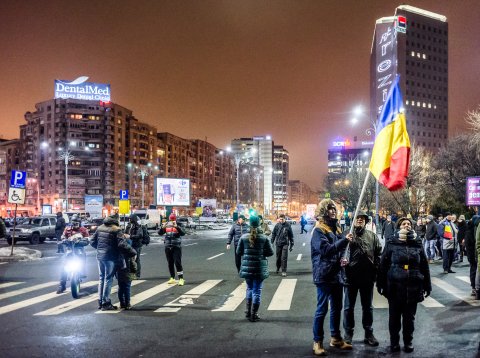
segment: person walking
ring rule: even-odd
[[[131,245],[136,252],[136,270],[135,274],[137,280],[141,277],[141,253],[143,245],[144,235],[143,229],[140,222],[138,215],[132,214],[129,218],[129,222],[126,228],[125,233],[125,237],[131,240]]]
[[[471,292],[471,296],[476,297],[476,288],[475,284],[477,267],[478,263],[477,260],[477,253],[475,245],[476,244],[475,233],[476,230],[480,221],[480,216],[474,215],[467,223],[465,234],[464,244],[466,252],[467,258],[470,268],[470,282],[472,291]]]
[[[306,224],[307,226],[307,221],[304,215],[302,215],[300,219],[301,230],[300,234],[303,234],[303,232],[308,233],[308,232],[305,228]]]
[[[170,277],[168,284],[172,285],[177,284],[175,277],[178,275],[178,285],[182,286],[185,284],[182,260],[181,237],[185,235],[185,232],[181,226],[177,225],[176,219],[176,215],[173,213],[169,215],[169,221],[162,226],[159,231],[159,235],[164,235],[165,251]],[[177,272],[175,273],[175,268]]]
[[[293,232],[290,225],[286,222],[284,213],[279,216],[279,222],[275,226],[272,233],[271,243],[276,245],[276,273],[278,274],[281,268],[282,276],[287,277],[287,272],[288,250],[291,252],[293,249],[294,244],[293,237]]]
[[[250,224],[250,232],[244,235],[240,238],[236,252],[242,259],[239,276],[245,279],[246,285],[246,308],[245,317],[252,322],[256,322],[260,319],[258,312],[260,305],[263,282],[269,275],[268,264],[267,257],[273,256],[273,249],[271,244],[267,237],[262,232],[260,228],[260,221],[258,216],[250,216],[249,220]]]
[[[316,287],[317,295],[317,305],[313,322],[313,355],[322,356],[328,355],[323,345],[324,333],[324,321],[327,314],[330,302],[330,330],[331,334],[330,347],[335,347],[345,350],[351,350],[353,346],[343,340],[340,330],[340,324],[343,295],[343,283],[344,283],[340,261],[342,254],[346,247],[349,241],[352,241],[354,235],[350,234],[343,237],[338,223],[336,206],[332,199],[323,199],[319,204],[316,209],[315,215],[317,222],[312,233],[311,244],[311,253],[313,281]]]
[[[395,230],[395,225],[392,221],[392,216],[388,215],[386,220],[382,226],[382,238],[384,241],[386,243],[392,240],[394,236]]]
[[[272,232],[268,225],[264,220],[262,215],[258,215],[258,217],[260,221],[260,228],[265,236],[270,236]]]
[[[56,215],[55,231],[55,235],[57,243],[57,253],[64,253],[64,247],[62,243],[62,236],[66,227],[66,222],[63,216],[62,212],[57,212]]]
[[[228,234],[228,237],[226,249],[229,250],[231,246],[232,240],[234,245],[235,264],[238,272],[240,271],[241,261],[241,256],[237,254],[237,247],[241,236],[248,232],[248,226],[245,222],[245,215],[239,215],[238,219],[232,226]]]
[[[442,250],[443,266],[444,274],[454,273],[456,272],[450,269],[453,263],[457,242],[456,233],[457,230],[454,226],[452,219],[452,215],[449,213],[447,213],[445,218],[438,225],[438,235],[443,239],[442,246]]]
[[[0,238],[2,238],[2,239],[6,237],[7,230],[6,232],[6,226],[2,217],[0,217]]]
[[[121,253],[128,253],[131,249],[124,237],[123,231],[120,227],[119,219],[118,215],[113,215],[106,218],[101,226],[98,227],[91,241],[91,246],[97,250],[97,256],[99,271],[99,285],[98,289],[99,299],[98,298],[99,308],[103,311],[116,310],[117,306],[112,305],[110,297],[113,279],[115,272],[115,266],[119,259]]]
[[[355,326],[354,313],[355,305],[358,294],[360,295],[362,310],[362,322],[365,333],[364,338],[364,343],[374,347],[380,344],[373,334],[373,291],[382,248],[377,235],[370,231],[365,229],[369,219],[368,215],[364,212],[359,212],[355,223],[354,224],[353,239],[350,245],[350,258],[348,263],[345,267],[345,273],[346,279],[344,292],[345,296],[344,305],[344,319],[343,324],[345,332],[344,339],[346,343],[352,344],[352,340]]]
[[[426,224],[425,238],[424,247],[429,263],[432,263],[435,258],[436,251],[435,249],[438,236],[437,229],[437,225],[434,220],[432,215],[428,215],[426,220],[427,226]]]
[[[466,226],[467,224],[464,215],[460,215],[458,219],[456,224],[458,229],[457,237],[458,245],[458,251],[457,249],[458,255],[458,262],[463,262],[465,248],[464,246],[464,242],[466,231]]]
[[[380,262],[377,283],[377,291],[388,299],[389,307],[389,319],[390,349],[392,353],[400,351],[399,335],[403,320],[403,332],[404,351],[409,353],[414,351],[413,343],[414,323],[418,303],[422,301],[429,296],[432,289],[428,262],[421,241],[417,238],[409,218],[400,218],[397,223],[395,237],[385,248],[382,254]]]

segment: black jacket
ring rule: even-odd
[[[382,227],[382,237],[385,241],[389,241],[393,239],[395,231],[395,224],[393,221],[387,222],[389,221],[385,221]]]
[[[241,226],[237,221],[235,224],[233,224],[228,234],[227,246],[231,244],[232,240],[234,241],[234,246],[237,247],[240,237],[245,234],[249,232],[249,227],[250,226],[245,223],[244,222]]]
[[[465,239],[466,229],[467,222],[464,220],[457,222],[457,226],[458,230],[457,237],[458,241],[460,244],[463,243],[464,237]]]
[[[424,293],[432,291],[430,276],[429,267],[425,252],[423,248],[421,240],[417,238],[404,241],[398,240],[398,231],[394,239],[387,244],[381,258],[377,281],[377,286],[389,300],[406,303],[417,303],[424,300]]]
[[[438,238],[437,227],[437,225],[433,220],[427,223],[425,236],[426,240],[434,240]]]
[[[292,247],[294,243],[293,238],[293,232],[291,226],[286,222],[282,222],[284,223],[277,223],[274,228],[272,234],[271,242],[276,244],[277,247],[279,247],[290,244]]]
[[[471,262],[477,262],[476,239],[475,235],[478,224],[480,221],[480,216],[474,215],[467,223],[465,236],[464,243],[467,255],[468,261]]]
[[[165,247],[181,247],[181,236],[185,236],[185,232],[180,225],[175,225],[171,220],[164,225],[160,228],[159,233],[161,235],[165,235],[164,239],[165,245]]]
[[[119,225],[119,221],[108,216],[104,221],[104,224],[99,227],[94,234],[91,242],[91,246],[97,249],[97,260],[114,261],[121,259],[120,253],[124,253],[128,254],[132,249],[125,239],[122,231]]]
[[[130,240],[132,240],[132,247],[136,248],[141,247],[143,246],[142,242],[144,237],[143,230],[143,229],[140,225],[129,223],[126,228],[126,234],[130,235]]]
[[[66,224],[65,220],[62,215],[57,215],[55,227],[55,232],[56,238],[58,238],[59,239],[63,233],[66,226]]]

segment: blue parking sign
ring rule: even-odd
[[[120,200],[128,200],[128,190],[120,190],[119,197],[120,195]]]
[[[11,175],[10,187],[13,188],[25,189],[26,187],[26,179],[27,177],[26,172],[14,170],[12,170]]]

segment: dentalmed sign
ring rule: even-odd
[[[84,100],[98,100],[108,102],[110,101],[110,84],[102,84],[87,82],[88,77],[82,76],[70,82],[63,80],[55,80],[55,98],[64,98],[62,99],[70,98]]]

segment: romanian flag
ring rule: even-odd
[[[405,114],[404,113],[402,96],[400,91],[399,76],[397,76],[389,91],[388,95],[379,118],[376,129],[376,136],[369,168],[371,172],[379,182],[388,188],[388,190],[393,191],[404,188],[408,174],[410,150],[410,141],[407,131]]]

